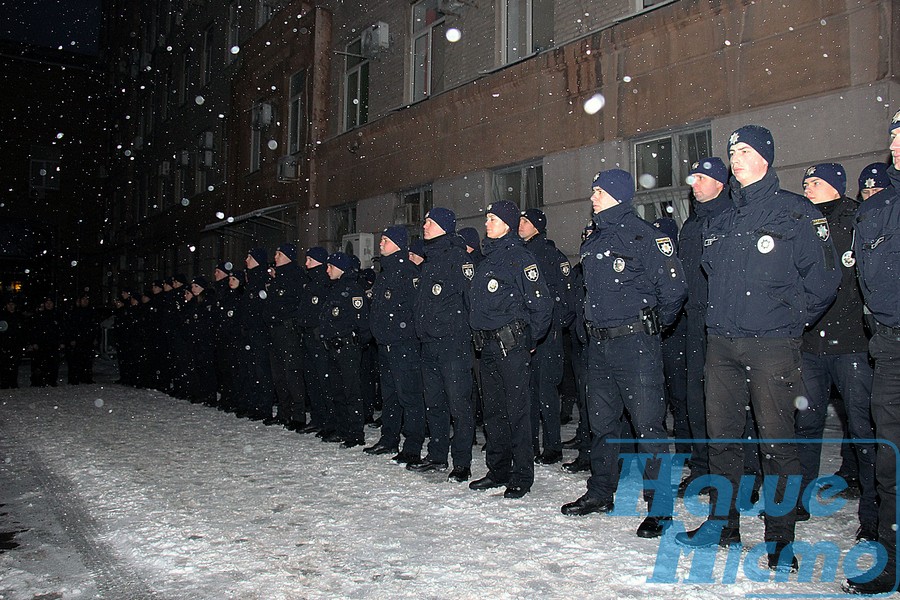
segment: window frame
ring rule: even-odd
[[[358,37],[345,46],[344,98],[343,131],[349,131],[368,122],[369,81],[370,65],[370,60],[362,55],[362,38]],[[356,83],[351,88],[351,79],[356,76]],[[352,66],[351,61],[356,61]],[[354,100],[358,101],[355,105]]]
[[[52,158],[31,158],[29,162],[29,186],[31,190],[52,191],[60,191],[61,160]],[[36,184],[36,180],[35,173],[39,176],[40,182]],[[40,173],[40,168],[43,168],[44,174]],[[56,173],[55,176],[50,173]]]
[[[491,172],[491,201],[511,200],[523,211],[530,208],[541,208],[545,205],[543,195],[544,188],[543,167],[543,159],[496,169]],[[502,194],[499,188],[498,177],[516,173],[519,175],[518,192],[518,198],[512,199],[507,194],[509,190]],[[535,194],[536,202],[530,201],[529,174],[528,169],[538,169],[540,174],[535,176],[532,186],[537,188]]]
[[[289,79],[288,88],[290,94],[288,110],[288,154],[298,154],[306,151],[308,133],[307,84],[307,70],[303,69],[292,74]],[[298,77],[302,79],[299,85],[295,87],[295,81]]]
[[[410,79],[409,86],[410,102],[414,103],[429,97],[434,93],[434,53],[435,39],[434,32],[438,28],[446,25],[446,17],[438,9],[438,0],[420,0],[412,4],[410,16],[410,44],[409,49],[410,71]],[[425,39],[425,61],[423,65],[424,72],[419,77],[419,66],[417,62],[417,41]],[[417,11],[418,7],[425,7],[424,17],[426,20],[422,26],[416,27]],[[434,10],[434,20],[427,21],[429,10]],[[422,90],[417,87],[421,79]],[[428,7],[433,4],[433,8]]]

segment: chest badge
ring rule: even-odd
[[[441,284],[435,283],[432,288],[432,292],[434,296],[440,295],[442,291],[442,287]]]
[[[561,271],[565,277],[569,277],[571,270],[570,262],[566,261],[562,263],[561,262],[560,267]]]
[[[849,250],[842,254],[842,260],[841,258],[842,263],[845,267],[850,268],[854,266],[856,262],[854,255],[852,250]]]
[[[361,297],[353,297],[352,300],[352,306],[356,309],[358,310],[362,308],[363,304],[363,298]]]
[[[333,307],[332,311],[331,312],[333,317],[338,317],[340,313],[340,311],[339,307]]]
[[[496,292],[499,288],[499,283],[495,278],[494,280],[493,278],[488,281],[487,286],[488,292],[492,293]]]
[[[830,236],[830,231],[828,225],[827,219],[823,218],[815,219],[812,222],[812,223],[816,229],[816,233],[820,240],[824,242],[828,240]]]
[[[772,237],[768,235],[764,235],[760,237],[757,243],[757,248],[760,253],[767,254],[773,250],[775,245],[774,241]]]
[[[526,277],[529,281],[534,282],[538,281],[539,277],[539,271],[537,265],[533,264],[525,268],[524,271]]]
[[[317,305],[319,302],[319,297],[317,296],[313,296],[311,300],[311,302],[313,305]]]
[[[625,267],[625,260],[621,258],[616,258],[613,262],[613,268],[615,272],[620,273],[624,271]]]

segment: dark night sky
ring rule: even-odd
[[[100,0],[0,0],[0,38],[53,48],[61,47],[67,51],[85,54],[96,54],[100,51],[98,41],[101,17]]]

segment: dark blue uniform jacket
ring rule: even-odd
[[[327,274],[327,268],[324,264],[307,270],[305,281],[300,297],[300,326],[307,329],[319,327],[321,308],[331,282]]]
[[[322,310],[320,314],[320,337],[324,340],[331,340],[337,338],[347,338],[355,333],[360,344],[368,343],[371,339],[371,335],[369,327],[369,302],[362,288],[359,284],[355,272],[345,272],[339,279],[333,281],[323,302]]]
[[[713,218],[708,224],[704,236],[703,265],[709,280],[707,330],[709,334],[730,337],[800,337],[805,327],[820,317],[834,299],[841,275],[825,217],[806,198],[781,189],[775,170],[769,169],[763,179],[744,188],[732,177],[731,196],[734,207]]]
[[[705,315],[708,297],[708,286],[707,277],[702,267],[703,241],[703,232],[709,220],[733,206],[729,194],[729,190],[726,186],[717,197],[705,203],[694,202],[693,211],[682,227],[679,237],[678,255],[683,267],[688,288],[688,298],[685,304],[685,308],[689,313]]]
[[[406,252],[399,251],[389,256],[382,256],[380,260],[382,269],[377,278],[373,287],[370,314],[370,326],[372,333],[379,344],[387,345],[403,342],[413,341],[417,339],[414,325],[413,314],[416,292],[414,281],[419,275],[419,271],[409,259]]]
[[[582,243],[581,254],[586,290],[584,309],[584,320],[598,328],[610,328],[637,322],[644,308],[655,308],[663,325],[668,326],[674,323],[687,295],[687,289],[680,261],[675,254],[674,242],[659,230],[638,217],[631,205],[621,204],[592,215],[596,230]]]
[[[554,300],[552,326],[562,329],[568,326],[575,318],[574,306],[576,301],[572,283],[571,266],[566,256],[543,234],[537,234],[525,243],[525,248],[534,255],[543,278]]]
[[[446,234],[425,242],[426,261],[422,264],[418,280],[415,307],[415,327],[419,339],[424,342],[440,340],[446,341],[471,339],[471,332],[465,321],[468,314],[470,281],[475,272],[475,266],[466,251],[465,241],[457,235]]]
[[[270,324],[278,324],[290,319],[297,319],[300,314],[300,301],[305,279],[305,274],[299,265],[293,262],[275,268],[275,276],[270,282],[267,290],[266,317]]]
[[[863,295],[866,305],[878,322],[889,327],[900,327],[900,192],[900,174],[892,165],[887,171],[893,185],[863,201],[856,215],[854,250]]]
[[[472,284],[472,300],[469,322],[473,330],[496,330],[519,319],[528,325],[532,340],[536,342],[545,336],[551,323],[554,301],[541,273],[535,258],[524,246],[524,241],[513,231],[498,239],[487,238],[481,243],[486,258],[478,265]]]

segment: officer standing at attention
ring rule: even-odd
[[[897,591],[896,551],[897,524],[896,489],[896,447],[900,445],[900,301],[900,279],[897,275],[900,269],[900,202],[900,112],[896,111],[889,125],[891,155],[893,164],[887,171],[892,185],[866,199],[857,211],[853,249],[864,301],[875,322],[874,333],[869,345],[869,352],[876,363],[871,402],[876,438],[893,443],[895,447],[879,446],[876,456],[876,478],[879,501],[878,540],[888,552],[887,565],[873,580],[869,572],[858,580],[849,579],[844,585],[844,591],[862,594],[879,594]]]
[[[277,423],[290,430],[297,431],[306,426],[306,396],[302,373],[302,356],[300,318],[300,302],[306,274],[296,262],[297,248],[293,243],[284,243],[275,251],[275,275],[267,289],[266,315],[269,326],[272,345],[271,357],[272,377],[278,405],[278,415],[263,422],[267,425]]]
[[[350,448],[364,444],[364,409],[361,391],[360,370],[362,346],[371,340],[369,325],[369,303],[359,283],[353,260],[346,253],[338,252],[328,256],[327,273],[332,282],[320,313],[320,336],[328,355],[329,362],[328,379],[334,398],[335,420],[335,432],[324,440],[330,442],[342,442],[342,447]]]
[[[804,494],[798,501],[797,521],[809,520],[808,501],[813,490],[808,487],[819,475],[821,444],[832,386],[838,390],[846,412],[850,438],[871,440],[874,436],[870,404],[873,371],[868,359],[868,342],[864,325],[863,303],[857,280],[852,247],[852,238],[857,206],[856,202],[845,196],[846,178],[844,167],[836,163],[821,163],[808,168],[802,182],[804,194],[827,219],[831,239],[840,257],[841,283],[835,300],[819,320],[806,329],[802,338],[802,375],[808,405],[798,407],[795,419],[795,431],[798,439],[808,439],[814,442],[798,444]],[[860,525],[856,535],[857,541],[877,539],[877,496],[875,488],[875,447],[873,443],[853,444],[858,466],[858,475],[861,493],[858,510]]]
[[[866,200],[873,195],[881,191],[885,188],[891,186],[891,181],[887,172],[890,165],[883,163],[873,163],[866,166],[861,172],[858,179],[859,195],[861,200]]]
[[[683,225],[679,235],[678,256],[682,263],[688,288],[688,297],[684,307],[685,333],[685,364],[687,375],[687,389],[686,404],[690,437],[695,440],[707,439],[706,422],[706,406],[704,388],[704,377],[706,350],[706,315],[708,291],[707,277],[702,268],[703,230],[711,219],[732,206],[727,187],[729,170],[719,157],[704,157],[692,165],[688,179],[694,200],[692,213]],[[707,442],[693,442],[689,463],[690,473],[679,485],[680,496],[693,479],[709,473]]]
[[[300,299],[299,321],[301,332],[302,358],[301,363],[305,388],[309,402],[310,419],[308,425],[300,431],[306,433],[323,433],[323,437],[331,432],[326,430],[333,427],[333,408],[328,390],[324,383],[327,372],[327,356],[317,332],[322,304],[330,284],[326,265],[329,254],[324,247],[314,246],[307,249],[305,257],[306,277]]]
[[[499,201],[487,207],[485,240],[483,246],[485,258],[478,266],[472,284],[472,298],[469,318],[476,349],[481,350],[481,373],[484,392],[484,417],[487,440],[486,453],[487,475],[469,484],[473,491],[505,486],[504,498],[519,499],[529,492],[534,479],[534,456],[532,447],[531,396],[529,389],[529,371],[532,351],[549,330],[555,302],[543,280],[535,256],[526,249],[518,233],[520,214],[517,206],[513,202]]]
[[[717,489],[711,491],[712,516],[697,529],[677,534],[676,541],[692,548],[740,543],[740,514],[736,502],[744,466],[742,444],[728,441],[741,438],[748,420],[746,407],[750,406],[761,435],[774,440],[794,439],[795,399],[802,395],[800,337],[806,324],[814,322],[832,302],[841,277],[826,221],[807,199],[781,189],[774,168],[774,143],[770,131],[758,125],[746,125],[730,135],[728,148],[732,172],[731,196],[734,206],[712,219],[705,230],[703,264],[708,280],[706,387],[708,437],[726,441],[709,443],[710,475],[723,476],[732,484],[729,506],[717,505]],[[793,569],[796,562],[789,545],[794,539],[796,513],[793,509],[784,515],[765,514],[765,541],[770,543],[768,558],[769,568]],[[790,477],[801,472],[795,443],[761,442],[762,470],[783,494]]]
[[[570,278],[571,268],[567,258],[546,235],[547,220],[543,211],[533,208],[522,212],[518,225],[518,234],[525,242],[525,248],[533,255],[553,301],[553,315],[547,335],[538,342],[531,363],[530,389],[532,440],[535,464],[553,464],[562,461],[561,418],[560,397],[558,387],[562,380],[564,364],[563,331],[574,319],[573,294]],[[540,429],[543,420],[543,453],[540,444]]]
[[[474,432],[474,409],[471,396],[472,380],[472,336],[467,320],[470,282],[474,274],[474,266],[466,252],[464,240],[455,233],[456,217],[452,210],[436,206],[427,213],[423,228],[426,260],[421,267],[414,310],[416,331],[422,345],[421,352],[424,398],[430,439],[425,461],[407,463],[406,469],[417,472],[443,471],[448,468],[451,417],[453,422],[452,456],[454,467],[449,479],[460,482],[469,479]]]
[[[397,457],[398,462],[419,462],[425,435],[425,412],[422,389],[419,342],[415,332],[413,310],[416,292],[414,282],[420,271],[408,260],[408,233],[405,227],[394,224],[383,231],[380,242],[380,258],[381,270],[373,286],[370,316],[370,327],[377,343],[383,404],[381,434],[379,441],[363,451],[369,454],[397,453],[402,430],[404,438],[403,450]]]
[[[271,340],[268,326],[265,320],[265,314],[268,292],[266,288],[269,281],[269,276],[266,268],[267,254],[265,248],[258,247],[250,250],[245,260],[247,285],[244,297],[244,329],[247,341],[242,362],[247,370],[249,385],[255,391],[248,396],[249,404],[245,416],[253,420],[264,420],[272,417],[275,396],[270,359]]]
[[[639,453],[668,454],[667,434],[664,421],[666,413],[660,330],[674,324],[687,293],[681,265],[672,240],[638,217],[632,205],[635,186],[632,175],[622,170],[614,169],[598,173],[593,180],[591,201],[595,231],[582,243],[581,252],[586,290],[584,318],[590,339],[588,350],[588,413],[593,437],[590,454],[591,470],[587,492],[577,500],[562,506],[562,514],[577,515],[611,511],[618,482],[618,446],[606,440],[620,436],[623,413],[628,413],[639,443]],[[661,471],[659,458],[650,458],[644,469],[644,497],[649,506],[649,515],[639,526],[636,535],[647,538],[660,536],[671,520],[673,497],[670,481],[656,481]]]

